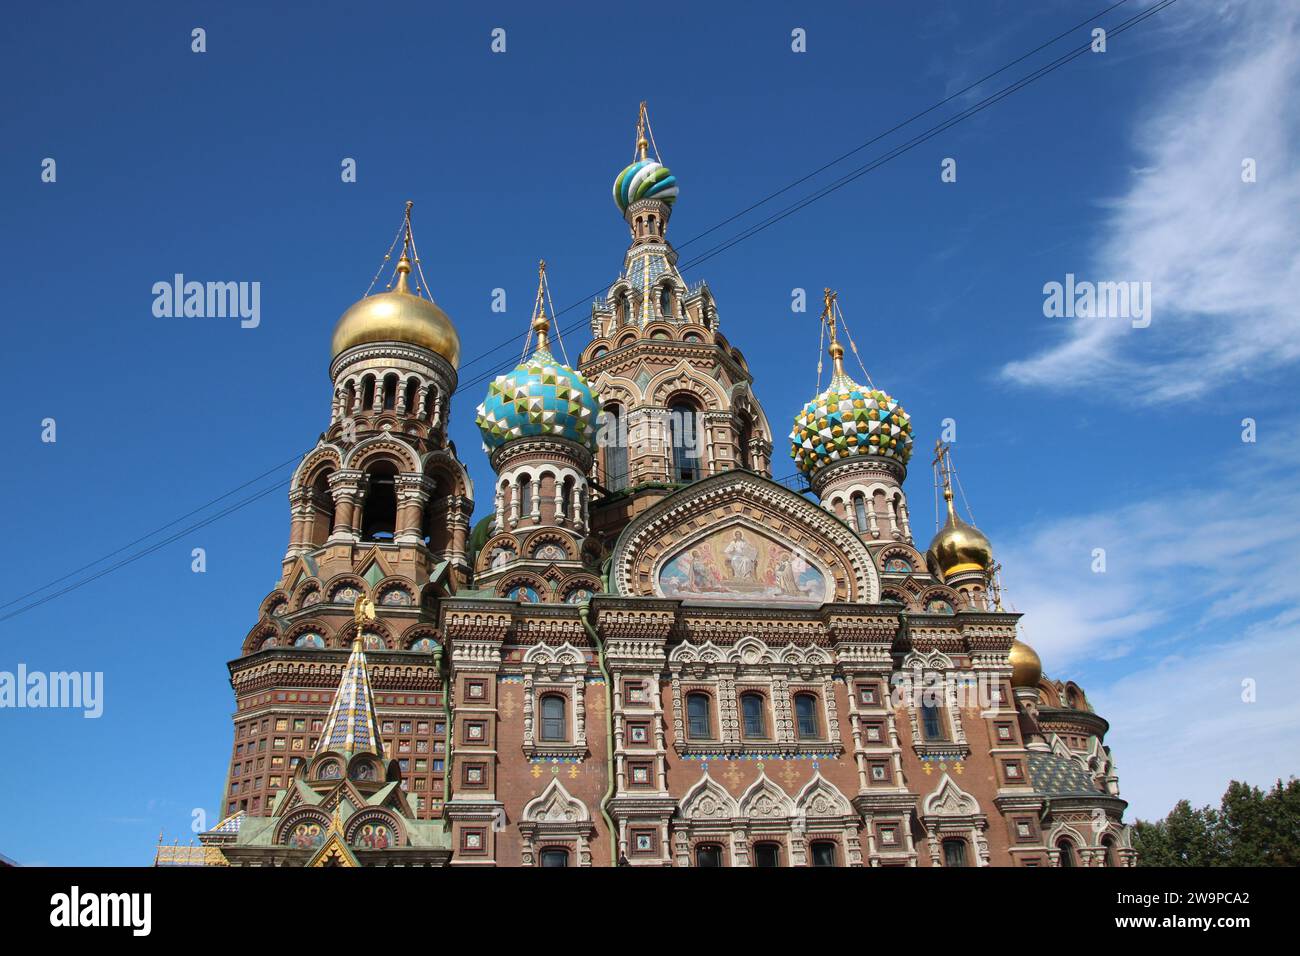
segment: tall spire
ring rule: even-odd
[[[374,753],[382,759],[385,755],[372,690],[369,682],[362,635],[364,623],[375,620],[374,604],[368,598],[359,597],[354,609],[355,633],[349,658],[345,665],[339,686],[327,716],[317,748],[317,754],[329,751],[348,753]]]

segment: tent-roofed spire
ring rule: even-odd
[[[317,748],[317,754],[327,751],[345,752],[349,754],[372,753],[384,758],[383,745],[372,691],[369,682],[361,629],[367,621],[373,621],[375,616],[374,605],[368,598],[360,597],[357,602],[354,611],[356,630],[349,658],[345,665],[339,686],[327,716]]]

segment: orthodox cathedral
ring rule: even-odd
[[[679,183],[653,152],[643,105],[633,161],[614,178],[613,199],[631,235],[618,276],[591,309],[591,339],[572,365],[562,349],[543,265],[521,364],[487,384],[475,416],[496,481],[477,493],[446,431],[458,385],[459,334],[423,279],[408,204],[392,280],[345,310],[333,332],[329,426],[292,476],[290,536],[278,585],[266,596],[229,672],[235,700],[234,734],[220,821],[192,846],[160,846],[159,865],[378,866],[1134,866],[1103,719],[1075,683],[1045,678],[1034,650],[1016,639],[1018,614],[1002,609],[990,540],[957,511],[950,450],[937,442],[934,469],[947,521],[929,544],[916,541],[904,483],[920,435],[897,399],[846,372],[843,315],[828,289],[822,314],[831,378],[793,418],[787,447],[799,474],[795,490],[771,477],[777,436],[757,399],[745,355],[727,337],[709,284],[686,282],[667,234]]]

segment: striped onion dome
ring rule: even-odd
[[[649,198],[658,199],[671,207],[678,195],[677,181],[668,168],[655,160],[639,159],[620,171],[613,185],[613,197],[620,210],[625,212],[629,205],[641,199]]]

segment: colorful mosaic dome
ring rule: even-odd
[[[836,376],[828,389],[811,400],[796,417],[791,435],[791,455],[800,470],[809,476],[831,462],[859,455],[877,455],[895,459],[905,465],[910,458],[913,443],[911,419],[898,402],[883,391],[858,385],[846,376]]]
[[[671,207],[678,195],[677,181],[668,168],[655,160],[639,159],[623,169],[613,184],[613,197],[620,210],[625,211],[632,203],[645,198],[659,199]]]
[[[560,363],[543,346],[538,348],[526,362],[491,382],[485,400],[477,409],[476,422],[482,434],[485,450],[492,452],[510,440],[523,437],[558,436],[594,449],[599,405],[590,385],[580,373]]]

